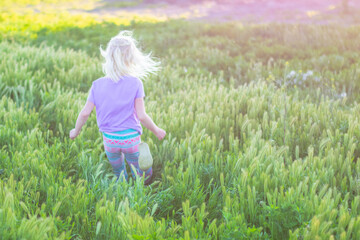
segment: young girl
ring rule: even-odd
[[[135,178],[134,167],[138,176],[143,176],[143,172],[139,167],[138,161],[139,155],[138,147],[141,141],[142,128],[140,123],[154,133],[159,140],[163,139],[167,133],[163,129],[159,128],[145,112],[144,101],[144,92],[142,79],[157,71],[159,63],[151,59],[150,55],[145,55],[136,47],[137,43],[130,31],[123,31],[110,40],[105,51],[100,48],[101,53],[105,60],[103,64],[103,70],[105,77],[100,78],[93,82],[85,105],[77,119],[75,128],[70,131],[70,138],[73,139],[78,136],[82,127],[86,122],[94,107],[96,107],[96,114],[98,126],[103,135],[103,141],[106,154],[118,179],[121,174],[128,180],[124,158],[130,166],[133,175]],[[145,184],[149,183],[152,173],[152,167],[145,172]]]

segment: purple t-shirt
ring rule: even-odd
[[[103,77],[93,81],[87,100],[95,104],[96,108],[96,114],[98,127],[101,132],[114,132],[129,129],[133,129],[139,132],[140,136],[142,133],[142,128],[139,120],[136,114],[136,111],[134,106],[136,98],[142,98],[145,96],[142,81],[135,77],[126,76],[121,78],[117,83],[113,82],[110,78]]]

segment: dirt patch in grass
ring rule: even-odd
[[[193,20],[199,20],[215,22],[228,21],[241,21],[245,23],[267,23],[271,22],[288,23],[306,23],[327,24],[331,23],[342,24],[360,24],[360,1],[356,0],[348,0],[348,8],[344,8],[342,0],[239,0],[196,1],[186,0],[125,0],[121,1],[107,0],[102,0],[98,6],[89,12],[100,15],[102,14],[119,15],[126,14],[154,16],[158,18],[173,19],[183,18]]]

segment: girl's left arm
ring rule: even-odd
[[[87,101],[84,107],[80,113],[77,119],[75,128],[70,131],[70,137],[71,139],[75,139],[79,134],[81,130],[81,129],[86,122],[92,111],[95,106],[93,102]]]

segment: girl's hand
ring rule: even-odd
[[[69,134],[71,139],[73,140],[74,139],[79,135],[79,131],[78,133],[75,129],[73,129],[69,132],[71,133]]]
[[[165,137],[166,133],[166,131],[160,128],[158,128],[155,134],[158,139],[161,140]]]

